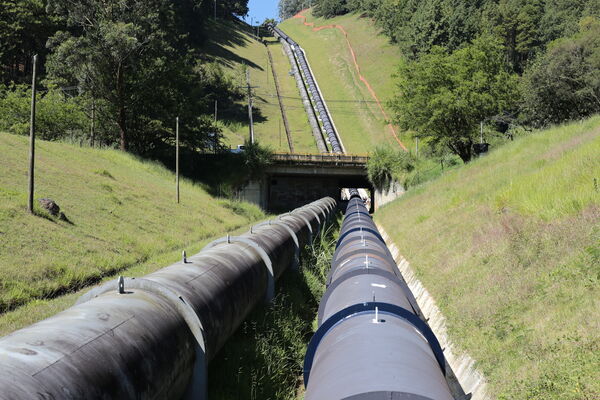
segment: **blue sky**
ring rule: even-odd
[[[252,17],[255,21],[257,20],[262,23],[266,18],[278,18],[278,12],[277,8],[278,4],[278,0],[249,0],[249,13],[245,20],[250,23]]]

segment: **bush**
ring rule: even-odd
[[[51,87],[46,91],[37,94],[36,115],[36,135],[45,140],[55,140],[74,136],[79,137],[86,134],[89,119],[84,112],[79,99],[66,97],[61,90],[55,87]],[[29,133],[31,90],[24,84],[10,88],[4,88],[0,90],[0,130],[25,135]]]
[[[404,152],[396,152],[388,147],[377,147],[373,153],[369,158],[367,165],[368,179],[376,190],[388,191],[391,185],[394,180],[403,181],[403,174],[411,172],[414,168],[414,161],[410,153]]]
[[[260,145],[258,142],[250,143],[247,139],[244,144],[245,148],[242,153],[244,166],[246,174],[245,178],[248,180],[253,180],[261,177],[266,167],[272,163],[272,158],[273,152],[271,148]]]
[[[348,12],[348,9],[346,4],[346,0],[320,0],[316,5],[314,11],[315,16],[330,18],[335,16],[344,14]]]

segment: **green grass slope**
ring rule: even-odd
[[[185,180],[181,181],[181,204],[175,204],[175,176],[169,171],[153,163],[141,161],[120,151],[83,148],[61,143],[37,141],[36,186],[35,198],[50,198],[58,203],[70,222],[61,221],[46,214],[36,202],[37,215],[31,215],[26,211],[27,197],[28,138],[0,133],[0,252],[0,314],[38,299],[50,298],[85,286],[138,265],[142,265],[166,254],[180,253],[183,248],[191,249],[200,242],[249,224],[265,216],[256,206],[213,198],[200,186]],[[176,261],[176,257],[157,267]]]
[[[290,152],[283,123],[266,46],[252,36],[248,25],[226,21],[218,21],[209,25],[207,33],[210,39],[204,49],[208,58],[219,63],[229,75],[233,77],[240,87],[247,85],[243,66],[249,67],[251,84],[254,88],[254,122],[255,139],[262,144],[268,145],[274,150],[280,152]],[[280,44],[273,39],[266,38],[273,57],[276,70],[282,89],[291,99],[286,99],[286,114],[289,121],[296,152],[316,152],[317,150],[301,101],[293,99],[299,97],[293,76],[289,76],[290,66]],[[243,114],[243,120],[224,123],[223,128],[226,142],[231,148],[241,144],[249,137],[247,114]],[[247,104],[245,99],[238,104],[245,107]]]
[[[600,116],[588,120],[536,133],[513,142],[466,166],[447,172],[438,179],[416,188],[376,213],[376,220],[383,225],[437,302],[447,319],[450,337],[476,360],[489,381],[493,394],[499,399],[595,399],[600,397],[599,367],[600,363],[600,174]]]
[[[309,61],[348,153],[366,153],[379,144],[388,144],[399,147],[387,126],[387,122],[366,86],[360,79],[345,37],[341,30],[334,28],[323,29],[315,31],[313,27],[304,25],[303,19],[292,18],[281,23],[280,27],[305,49]],[[312,23],[316,28],[331,25],[341,25],[348,34],[348,39],[353,49],[362,74],[369,83],[382,103],[388,116],[392,116],[391,112],[385,104],[393,95],[394,89],[393,78],[400,55],[399,49],[380,33],[371,20],[356,14],[349,14],[329,19],[316,18],[306,10],[307,23]],[[412,142],[409,136],[399,134],[401,141],[409,148]]]

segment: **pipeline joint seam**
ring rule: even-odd
[[[132,293],[125,290],[130,289],[135,289],[156,295],[166,300],[175,307],[186,323],[197,342],[200,349],[205,355],[206,349],[205,344],[204,329],[201,321],[189,302],[183,297],[164,285],[146,278],[129,278],[119,277],[117,284],[117,289],[120,290],[122,282],[124,293]],[[82,296],[77,300],[76,305],[84,303],[101,295],[115,290],[114,282],[107,282],[107,283],[92,290]]]
[[[267,302],[271,302],[275,294],[275,277],[272,262],[266,251],[257,243],[251,239],[238,236],[233,236],[227,235],[227,236],[216,240],[206,245],[202,250],[210,249],[218,245],[226,243],[228,244],[241,243],[248,245],[261,257],[268,271],[268,278],[267,289],[265,297]]]
[[[341,283],[356,276],[368,274],[369,275],[375,275],[389,280],[397,284],[403,292],[412,308],[415,315],[420,316],[419,309],[416,300],[405,281],[400,277],[388,271],[364,268],[362,269],[349,271],[340,276],[334,281],[329,283],[319,304],[317,321],[319,325],[322,323],[322,319],[325,306],[331,294]]]
[[[293,240],[295,245],[295,250],[294,261],[292,267],[293,270],[297,270],[299,266],[300,258],[300,245],[298,237],[291,227],[284,222],[284,220],[268,220],[268,221],[252,226],[250,232],[253,233],[253,228],[258,228],[262,226],[269,226],[273,225],[282,227],[289,233]]]
[[[291,212],[283,214],[282,214],[277,217],[277,219],[284,220],[285,217],[289,217],[289,216],[293,217],[297,217],[304,221],[308,229],[309,233],[309,243],[313,243],[313,231],[312,226],[309,220],[305,217],[299,214],[294,214]]]
[[[341,310],[329,317],[317,330],[311,339],[308,346],[304,362],[304,384],[307,388],[314,357],[319,345],[322,340],[332,328],[349,318],[367,313],[375,313],[377,308],[378,312],[395,316],[406,321],[412,325],[427,341],[444,375],[446,375],[445,360],[442,348],[430,327],[417,316],[404,308],[389,303],[377,302],[366,302],[352,305]]]
[[[353,228],[346,231],[340,236],[336,244],[336,249],[338,248],[341,243],[350,233],[357,232],[367,232],[371,233],[376,236],[376,238],[380,240],[381,242],[385,244],[385,242],[383,238],[379,232],[374,229],[358,227],[359,228]]]

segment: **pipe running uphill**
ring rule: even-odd
[[[401,275],[392,256],[357,191],[352,188],[327,281],[327,288],[320,303],[318,314],[318,329],[309,343],[304,365],[304,378],[306,389],[305,400],[339,399],[366,400],[402,399],[411,400],[449,400],[453,398],[445,378],[445,358],[436,337],[424,321],[415,299]]]
[[[97,399],[101,398],[148,399],[206,398],[206,366],[256,305],[273,297],[275,283],[287,267],[297,266],[300,249],[309,244],[333,213],[337,203],[332,198],[324,198],[272,220],[254,226],[251,231],[238,237],[227,236],[210,244],[198,254],[141,278],[120,278],[118,284],[110,282],[92,290],[82,297],[76,305],[54,316],[13,333],[0,339],[0,399]]]
[[[303,49],[292,39],[279,28],[273,25],[268,25],[276,37],[285,42],[289,45],[297,61],[299,69],[305,81],[308,91],[311,95],[314,103],[314,107],[321,120],[322,126],[330,145],[331,152],[341,154],[345,153],[343,145],[334,125],[331,117],[319,90],[315,79],[310,68]]]

